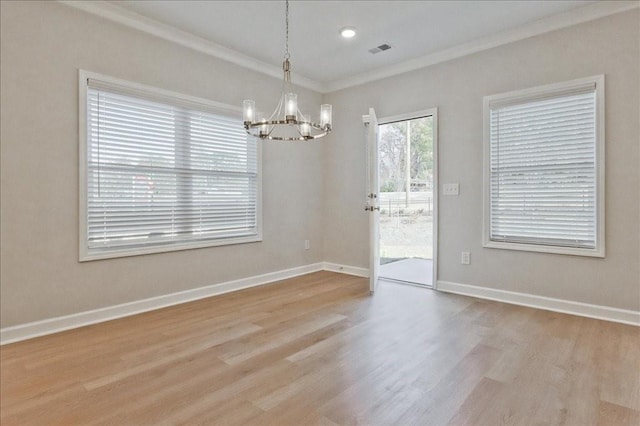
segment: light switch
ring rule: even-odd
[[[443,195],[455,195],[455,196],[459,195],[459,184],[457,183],[452,183],[448,184],[443,184]]]

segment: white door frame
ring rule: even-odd
[[[439,171],[438,162],[438,107],[397,115],[379,118],[378,125],[388,124],[394,122],[410,120],[429,116],[433,116],[433,207],[433,265],[432,288],[437,291],[438,247],[438,203],[438,177]],[[370,251],[374,247],[370,245]]]

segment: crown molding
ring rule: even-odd
[[[298,75],[296,77],[296,84],[323,94],[333,92],[412,71],[538,35],[640,7],[640,1],[614,1],[602,0],[595,3],[554,15],[508,30],[426,55],[421,57],[335,81],[323,83]],[[281,68],[272,65],[187,32],[159,22],[105,1],[87,1],[57,0],[62,4],[72,7],[195,50],[257,72],[279,79],[283,76]]]
[[[57,0],[62,4],[66,5],[117,23],[158,37],[240,66],[278,79],[282,78],[282,67],[274,66],[185,31],[176,28],[128,10],[122,7],[103,1],[89,1]],[[295,84],[324,94],[324,85],[316,81],[297,74]]]
[[[324,85],[325,93],[333,92],[374,81],[394,76],[482,51],[542,34],[640,7],[640,1],[610,1],[605,0],[558,14],[549,16],[515,28],[480,38],[471,42],[462,44],[417,58],[347,78],[333,81]]]

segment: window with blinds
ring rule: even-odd
[[[84,76],[85,98],[84,191],[83,233],[84,260],[260,240],[260,198],[259,153],[256,139],[247,136],[239,113],[210,102],[135,85]]]
[[[603,159],[602,92],[603,78],[599,77],[485,98],[485,163],[486,171],[485,194],[485,246],[557,253],[603,256]]]

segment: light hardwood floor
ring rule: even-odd
[[[268,285],[1,347],[1,390],[0,420],[2,425],[81,424],[127,425],[148,424],[293,425],[453,425],[546,424],[581,425],[640,425],[640,331],[635,327],[441,293],[419,288],[383,282],[374,297],[369,295],[366,279],[327,272],[320,272]]]

